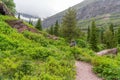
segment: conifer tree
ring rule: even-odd
[[[87,37],[87,40],[89,43],[90,39],[90,27],[88,25]]]
[[[20,13],[18,13],[18,19],[22,19],[20,17]]]
[[[77,37],[75,34],[76,34],[76,28],[77,22],[76,17],[76,13],[75,9],[71,8],[69,8],[67,12],[65,14],[62,21],[62,31],[61,29],[62,33],[62,36],[68,40],[69,40],[73,39]]]
[[[104,41],[104,29],[102,27],[100,30],[100,43],[103,43]]]
[[[28,24],[33,25],[33,23],[30,17],[29,22],[30,23]]]
[[[54,34],[54,27],[55,26],[51,25],[49,33],[52,35]]]
[[[116,30],[114,33],[114,43],[113,47],[116,47],[118,43],[118,34]]]
[[[91,48],[95,51],[99,50],[98,49],[97,46],[98,41],[97,36],[97,30],[96,25],[94,21],[92,21],[91,27],[91,31],[89,32],[91,32],[90,36],[90,40]]]
[[[117,36],[118,42],[119,45],[120,43],[120,28],[118,28]]]
[[[39,30],[43,30],[42,29],[41,19],[39,18],[37,22],[35,27]]]
[[[109,29],[112,33],[114,36],[114,26],[111,22]]]
[[[113,48],[114,41],[113,36],[113,34],[111,30],[109,29],[107,29],[104,34],[104,44],[106,44],[106,47],[109,48]]]
[[[56,21],[54,29],[54,35],[59,36],[59,25],[58,21]]]

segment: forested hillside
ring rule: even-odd
[[[120,5],[120,1],[118,0],[84,0],[83,2],[76,5],[72,7],[72,8],[76,9],[77,13],[77,20],[79,21],[84,20],[82,21],[99,16],[102,16],[99,18],[103,19],[103,15],[104,17],[108,17],[108,18],[112,16],[113,15],[114,17],[113,13],[119,13],[120,11],[119,7]],[[43,25],[45,28],[49,27],[54,24],[56,24],[54,23],[58,20],[60,24],[62,21],[62,19],[66,11],[66,10],[64,11],[59,13],[48,18],[47,18],[43,21]],[[78,24],[79,28],[81,25],[82,24]],[[88,26],[82,25],[83,27],[87,27]],[[105,20],[109,22],[109,18],[108,20]],[[87,25],[89,25],[88,23]]]
[[[31,80],[29,79],[36,80],[41,79],[45,80],[49,79],[50,80],[68,80],[66,79],[73,80],[74,78],[74,76],[75,72],[73,68],[74,68],[74,59],[70,50],[70,48],[64,40],[65,39],[60,38],[60,39],[55,41],[47,38],[47,33],[40,32],[40,34],[30,32],[26,31],[22,33],[17,33],[19,32],[15,29],[13,29],[4,21],[7,20],[13,20],[16,18],[12,17],[4,16],[0,15],[0,79],[4,80],[7,79],[12,79],[12,80],[16,79],[25,80]],[[63,47],[64,45],[64,49]]]
[[[41,24],[41,19],[38,19],[36,26],[32,26],[32,22],[28,23],[22,20],[20,20],[20,17],[16,18],[12,15],[6,14],[7,13],[11,13],[8,9],[5,4],[6,3],[0,2],[3,5],[0,8],[0,80],[76,80],[76,76],[82,75],[80,74],[78,75],[76,70],[75,62],[80,62],[78,61],[86,62],[92,65],[92,70],[96,75],[97,76],[104,80],[120,80],[120,51],[119,53],[120,47],[120,28],[114,29],[114,24],[106,25],[109,26],[105,29],[101,28],[98,28],[96,24],[96,20],[90,20],[90,26],[87,27],[87,32],[85,33],[78,27],[77,26],[77,19],[76,17],[77,13],[75,9],[71,8],[68,9],[65,14],[62,21],[62,23],[60,26],[58,21],[48,29],[44,29],[42,25]],[[90,79],[86,77],[86,80]],[[100,50],[105,50],[106,51],[102,51]]]

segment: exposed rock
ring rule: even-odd
[[[118,49],[116,48],[112,48],[114,49],[109,49],[98,52],[97,55],[101,56],[104,55],[110,54],[117,55],[118,51]]]
[[[13,28],[15,28],[19,31],[17,32],[22,32],[26,30],[36,33],[40,32],[38,30],[34,28],[30,28],[30,27],[23,23],[23,21],[19,20],[6,20],[6,22]]]
[[[4,3],[0,2],[0,14],[5,15],[13,16],[13,15],[9,10]]]
[[[58,38],[57,36],[48,34],[47,37],[47,38],[55,40],[59,40],[59,36]]]
[[[77,19],[78,21],[81,20],[87,19],[101,15],[102,17],[102,15],[109,14],[109,15],[113,13],[117,13],[120,12],[120,0],[84,0],[83,2],[72,7],[76,9],[77,13]],[[58,20],[60,24],[62,22],[62,18],[66,11],[67,10],[64,11],[59,13],[48,18],[43,21],[43,26],[47,28],[48,27],[54,24],[56,24],[54,23]],[[109,19],[109,17],[106,18]]]
[[[70,44],[70,47],[72,47],[76,46],[76,41],[74,40],[72,40]]]

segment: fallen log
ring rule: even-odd
[[[98,52],[97,51],[97,55],[101,56],[110,54],[117,55],[118,51],[118,49],[116,48],[112,48],[114,49],[109,49]]]

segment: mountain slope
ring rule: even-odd
[[[88,18],[96,17],[102,15],[109,14],[109,15],[113,13],[117,13],[120,12],[120,7],[119,9],[120,5],[120,0],[84,0],[83,2],[72,7],[76,9],[77,13],[77,18],[78,22],[80,20],[90,19]],[[43,21],[43,25],[44,27],[48,27],[55,23],[56,19],[57,20],[61,23],[63,15],[64,15],[66,10],[64,11],[59,13],[46,19]]]
[[[14,27],[14,29],[9,25],[6,22],[6,20],[17,20],[16,18],[7,16],[0,15],[0,80],[69,80],[74,80],[75,76],[74,65],[73,55],[72,57],[71,54],[70,48],[63,39],[59,38],[59,40],[57,40],[49,39],[47,35],[49,35],[45,32],[35,33],[27,31],[22,31],[24,32],[20,33]],[[64,49],[63,47],[64,45]]]

